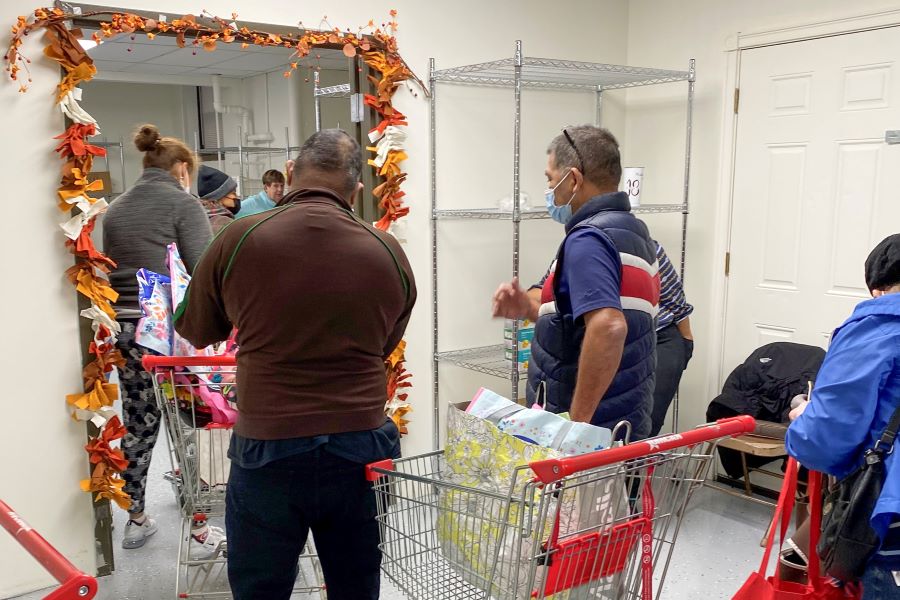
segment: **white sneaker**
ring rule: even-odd
[[[196,561],[207,560],[217,557],[224,548],[226,543],[226,537],[225,532],[222,528],[210,525],[207,531],[200,535],[191,535],[190,541],[189,554],[190,560]]]
[[[122,543],[122,548],[127,549],[134,549],[142,547],[145,543],[147,538],[157,532],[157,523],[147,515],[143,523],[139,524],[132,520],[129,520],[126,525],[124,536]]]

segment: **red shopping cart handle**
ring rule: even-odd
[[[691,446],[725,437],[734,436],[752,432],[756,424],[754,417],[743,415],[717,421],[690,431],[653,438],[618,447],[570,457],[544,460],[529,463],[537,481],[546,484],[554,482],[578,472],[594,469],[672,449]]]
[[[35,531],[14,511],[0,499],[0,523],[28,553],[32,556],[62,585],[44,598],[47,600],[91,599],[97,594],[97,583],[95,578],[84,573],[76,567],[46,541],[40,534]]]
[[[165,356],[145,355],[142,360],[142,365],[147,372],[160,368],[199,367],[232,367],[236,366],[236,358],[233,356]]]

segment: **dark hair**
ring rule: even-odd
[[[262,178],[262,182],[264,186],[269,186],[276,183],[285,183],[285,178],[284,174],[280,171],[275,169],[270,169],[264,173]]]
[[[900,284],[900,234],[893,234],[880,242],[870,253],[865,262],[865,280],[870,291],[888,289]]]
[[[341,129],[324,129],[310,136],[302,146],[294,165],[293,173],[294,187],[309,172],[336,178],[335,184],[341,188],[336,191],[346,194],[351,193],[360,180],[362,168],[362,156],[360,147],[354,138]]]
[[[144,153],[143,168],[158,168],[169,172],[179,161],[187,164],[190,171],[194,171],[197,163],[195,154],[182,141],[172,137],[162,137],[155,125],[144,124],[134,133],[134,142],[137,149]]]
[[[618,186],[622,172],[619,144],[614,136],[606,129],[589,125],[581,125],[564,128],[571,140],[562,133],[554,138],[548,148],[548,153],[553,155],[558,168],[565,169],[574,168],[583,169],[584,178],[598,186]]]

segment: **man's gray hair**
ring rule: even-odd
[[[554,156],[557,168],[562,169],[578,168],[586,179],[598,186],[604,187],[612,185],[617,187],[621,178],[622,170],[618,143],[615,137],[606,129],[590,125],[569,126],[564,129],[571,141],[562,133],[553,139],[546,151]]]
[[[294,171],[295,177],[299,179],[307,171],[313,171],[325,175],[336,176],[343,188],[338,192],[351,193],[360,180],[362,169],[362,156],[360,147],[356,140],[346,132],[340,129],[325,129],[311,135],[302,146],[295,162]]]

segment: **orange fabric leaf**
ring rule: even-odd
[[[67,403],[82,410],[96,411],[104,407],[112,406],[114,402],[118,397],[118,386],[114,384],[104,383],[96,381],[91,389],[79,394],[70,394],[66,397]]]
[[[117,416],[113,416],[104,426],[99,436],[91,438],[89,442],[84,446],[89,455],[89,460],[91,464],[105,463],[112,470],[118,472],[124,471],[130,462],[125,458],[121,449],[111,447],[110,442],[122,438],[126,432]]]
[[[131,500],[129,495],[123,490],[125,481],[113,471],[103,462],[98,462],[92,472],[90,479],[82,480],[80,484],[82,490],[96,495],[95,502],[104,499],[108,499],[114,502],[123,510],[127,510],[131,505]]]
[[[61,158],[66,159],[73,157],[83,157],[88,155],[99,156],[106,156],[106,151],[104,148],[86,143],[84,139],[97,134],[96,127],[94,124],[84,124],[74,123],[62,134],[53,138],[62,140],[55,150],[59,153]]]
[[[119,294],[112,289],[106,280],[95,276],[90,268],[83,262],[67,270],[66,274],[70,281],[76,285],[76,290],[93,301],[97,306],[113,320],[117,315],[110,304],[118,299]]]

